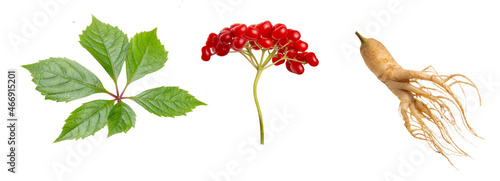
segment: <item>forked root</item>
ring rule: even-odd
[[[438,74],[431,66],[421,71],[412,71],[404,70],[408,76],[408,80],[398,80],[398,82],[393,82],[387,83],[388,87],[396,94],[401,101],[399,108],[401,115],[405,122],[405,126],[412,136],[418,139],[427,141],[431,148],[445,157],[451,162],[448,157],[449,155],[464,156],[470,156],[460,148],[454,141],[452,137],[455,133],[467,141],[456,121],[457,117],[462,120],[462,125],[473,135],[480,138],[467,122],[465,114],[465,109],[466,103],[463,105],[456,94],[451,90],[452,86],[459,86],[464,96],[466,96],[462,86],[465,85],[470,86],[476,90],[480,100],[479,92],[476,86],[470,79],[463,75],[459,74],[455,74],[447,76]]]

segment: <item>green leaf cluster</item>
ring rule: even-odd
[[[28,65],[23,65],[31,74],[37,90],[47,99],[59,102],[68,102],[98,93],[103,93],[111,95],[113,100],[94,100],[83,104],[71,113],[66,122],[60,135],[54,142],[66,140],[84,138],[94,134],[107,125],[108,129],[108,137],[118,133],[127,132],[136,125],[136,113],[122,100],[131,99],[148,111],[158,116],[169,117],[184,115],[199,105],[206,105],[184,90],[177,87],[160,87],[147,90],[135,96],[129,97],[123,97],[123,93],[130,84],[146,75],[160,70],[166,62],[168,53],[157,37],[157,29],[145,32],[138,33],[130,39],[117,27],[100,21],[92,15],[92,23],[80,34],[80,43],[97,61],[104,69],[113,81],[116,89],[116,95],[105,89],[98,77],[89,70],[75,61],[67,58],[53,57]],[[126,65],[127,82],[120,94],[118,87],[118,78],[124,64]]]

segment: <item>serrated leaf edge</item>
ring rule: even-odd
[[[74,140],[83,139],[87,137],[89,136],[78,138],[73,138],[61,140],[58,140],[68,134],[64,134],[66,135],[62,135],[62,131],[61,133],[58,137],[53,143],[54,143],[66,140],[69,140],[76,139]],[[88,117],[93,117],[93,116],[109,106],[110,104],[114,104],[115,101],[113,100],[106,100],[110,102],[108,103],[100,109],[90,116]],[[90,135],[94,135],[97,132],[101,130],[103,128],[101,128],[92,134]],[[84,123],[84,121],[82,121],[82,122],[78,124],[78,126],[75,126],[75,128]],[[71,116],[76,109],[73,111],[72,111],[70,115],[66,120]],[[106,118],[106,123],[107,121],[107,116]],[[67,123],[65,120],[65,124]],[[79,108],[78,106],[77,110]],[[108,110],[111,111],[111,110],[112,109]],[[71,131],[67,132],[69,133]],[[95,101],[94,99],[93,101]],[[91,102],[90,100],[89,102]],[[109,115],[109,112],[108,113]],[[107,123],[106,124],[107,126]],[[64,126],[63,127],[64,129]]]
[[[90,30],[90,28],[89,27],[94,23],[94,19],[97,23],[105,24],[103,25],[108,25],[114,28],[117,28],[120,32],[124,34],[128,42],[130,41],[128,38],[127,34],[123,33],[123,31],[116,26],[112,26],[111,24],[102,22],[93,15],[92,16],[92,21],[90,25],[86,27],[86,29],[81,32],[83,33],[78,36],[81,37],[82,37],[84,32],[88,29]],[[106,51],[106,55],[110,61],[110,65],[112,69],[112,75],[113,73],[112,79],[116,84],[119,76],[118,74],[117,76],[114,68],[114,62],[112,61],[107,47],[104,47]],[[104,41],[103,37],[99,34],[99,39],[100,37],[101,41]],[[127,54],[125,54],[124,62],[126,59]],[[98,27],[97,29],[99,32],[100,33],[100,29]],[[127,45],[126,51],[128,51],[128,47]],[[81,40],[79,40],[79,41],[81,45]],[[85,47],[84,48],[85,50]]]
[[[85,86],[89,87],[98,91],[101,93],[110,93],[103,87],[104,89],[88,84],[84,82],[79,81],[65,76],[55,73],[51,71],[43,70],[44,71],[60,76]],[[40,87],[39,86],[34,80],[35,80],[35,77],[33,77],[33,73],[31,71],[29,67],[33,66],[33,65],[49,59],[54,58],[59,59],[57,58],[62,58],[79,63],[75,61],[65,57],[50,57],[47,59],[41,60],[36,63],[24,65],[21,66],[29,71],[32,77],[31,81],[34,83],[35,83],[36,87]],[[51,100],[53,99],[49,99],[45,96],[50,95],[42,92],[41,92],[36,88],[34,89],[38,90],[45,98],[45,100]],[[102,85],[102,83],[97,76],[95,76],[95,74],[82,65],[81,66],[86,69],[96,77],[101,83],[101,87]],[[65,101],[54,100],[54,101],[59,102],[68,102],[73,100]]]
[[[127,130],[120,132],[115,132],[117,133],[110,134],[111,132],[109,125],[109,121],[111,116],[111,114],[113,110],[114,106],[118,105],[120,103],[116,103],[110,110],[109,114],[108,115],[108,124],[107,122],[108,130],[108,136],[107,136],[108,138],[116,134],[120,133],[124,132],[122,133],[127,133],[130,129],[130,128]],[[130,108],[130,111],[132,111],[133,116],[136,116],[135,112],[133,110],[129,105],[122,101],[121,102],[123,105],[124,103],[123,107],[127,106],[128,107]],[[133,117],[134,121],[135,122],[132,122],[131,128],[135,128],[135,124],[134,124],[136,121],[135,117]],[[126,110],[125,113],[126,111],[128,116],[132,118],[132,115],[128,114],[128,113]],[[132,120],[133,119],[129,120],[132,121]],[[122,108],[124,109],[126,108]]]
[[[194,111],[192,110],[198,106],[208,105],[207,104],[197,99],[196,98],[196,97],[189,93],[189,91],[182,89],[177,86],[160,86],[162,87],[158,87],[146,90],[138,94],[139,95],[145,92],[153,89],[164,88],[177,88],[182,91],[185,91],[186,93],[194,98],[194,100],[193,102],[195,105],[187,111],[179,115],[172,116],[159,114],[155,112],[151,112],[150,110],[146,109],[147,106],[145,107],[136,100],[155,100],[151,99],[143,98],[134,96],[129,98],[131,99],[142,107],[147,111],[151,113],[160,117],[169,117],[173,118],[177,116],[186,116],[187,114],[188,113]],[[151,109],[150,107],[149,109]]]

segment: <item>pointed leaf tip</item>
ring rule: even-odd
[[[66,119],[65,124],[61,133],[58,137],[54,142],[59,142],[65,140],[84,138],[94,134],[101,129],[107,124],[107,120],[109,112],[113,105],[114,100],[95,100],[83,104],[72,112],[70,116]]]
[[[139,79],[143,77],[148,74],[152,73],[161,69],[164,65],[168,58],[167,57],[168,53],[165,49],[156,35],[156,29],[148,32],[142,32],[137,34],[131,39],[126,60],[127,85],[134,81]]]
[[[98,61],[115,83],[117,82],[120,73],[127,55],[128,49],[129,44],[127,35],[122,32],[118,27],[114,27],[111,25],[100,21],[93,16],[92,23],[84,30],[80,36],[80,44]]]
[[[33,78],[32,81],[37,85],[36,89],[47,99],[59,102],[67,102],[88,96],[93,94],[102,92],[106,93],[107,92],[103,86],[101,81],[90,71],[75,61],[66,58],[53,57],[43,60],[33,64],[23,65],[31,74]]]
[[[181,89],[177,87],[159,87],[157,88],[149,89],[132,98],[132,100],[139,104],[148,111],[158,116],[168,117],[172,117],[184,115],[189,112],[196,107],[202,105],[206,105],[206,104],[198,100],[193,96],[186,91]]]

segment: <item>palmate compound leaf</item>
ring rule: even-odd
[[[95,100],[83,104],[71,113],[71,115],[66,119],[66,123],[63,127],[63,129],[60,135],[54,142],[57,142],[65,140],[84,138],[93,134],[103,128],[108,122],[108,117],[109,113],[113,106],[114,100]]]
[[[114,27],[109,24],[103,23],[93,16],[92,17],[92,23],[84,30],[80,36],[80,43],[84,48],[88,50],[91,55],[98,61],[113,80],[116,83],[126,57],[129,45],[128,38],[118,27]]]
[[[133,100],[144,108],[148,111],[158,116],[171,117],[183,115],[186,115],[187,112],[191,112],[196,106],[202,105],[206,105],[206,104],[198,100],[193,96],[188,93],[188,92],[177,87],[159,87],[157,88],[149,89],[131,98]]]
[[[167,60],[167,55],[168,53],[157,37],[156,32],[157,28],[153,30],[148,32],[142,32],[135,35],[130,41],[126,62],[127,81],[127,85],[134,81],[139,79],[150,73],[154,72],[162,68]]]
[[[133,127],[135,126],[136,116],[134,112],[131,107],[130,107],[122,101],[121,101],[114,105],[109,114],[108,119],[108,137],[109,137],[115,134],[123,132],[125,133]]]
[[[65,58],[55,58],[53,57],[48,59],[39,61],[38,63],[23,65],[23,67],[30,71],[33,78],[33,82],[37,85],[36,89],[49,100],[54,100],[58,102],[63,101],[69,102],[70,101],[88,96],[92,94],[102,92],[106,93],[107,92],[98,78],[90,71],[75,61]]]
[[[148,32],[142,32],[134,36],[129,43],[127,36],[117,28],[101,22],[93,16],[93,22],[80,36],[80,44],[88,50],[112,78],[116,82],[124,61],[127,65],[127,86],[132,82],[162,68],[167,60],[167,52],[156,35],[156,29]],[[36,63],[22,66],[30,71],[37,88],[47,99],[66,102],[85,97],[92,94],[101,92],[109,94],[117,98],[104,88],[100,80],[90,71],[76,62],[65,58],[50,58]],[[114,105],[115,100],[95,100],[83,104],[71,113],[66,122],[60,135],[54,142],[72,139],[84,138],[94,134],[108,124],[109,132],[108,137],[121,132],[126,132],[135,125],[135,113],[128,105],[120,101]],[[132,99],[150,112],[160,116],[171,117],[184,115],[197,106],[206,104],[196,99],[186,91],[175,87],[160,87],[145,91]]]

